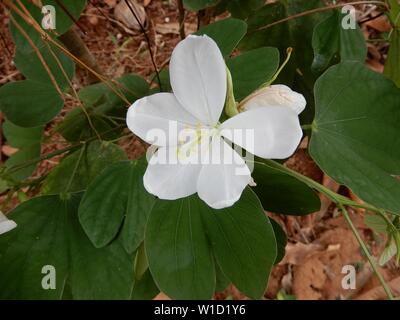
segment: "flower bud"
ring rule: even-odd
[[[288,87],[284,85],[272,85],[267,87],[262,88],[256,91],[241,102],[240,107],[241,110],[246,111],[255,108],[261,107],[276,106],[289,107],[299,115],[304,109],[306,105],[306,101],[303,95],[293,91]]]

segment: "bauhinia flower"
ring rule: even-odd
[[[0,235],[5,233],[15,228],[17,225],[14,221],[7,219],[7,218],[0,210]]]
[[[159,93],[137,100],[129,109],[127,115],[127,124],[130,130],[139,137],[158,148],[151,158],[143,179],[146,190],[162,199],[174,200],[196,194],[211,207],[218,209],[231,206],[239,199],[245,187],[252,181],[250,169],[242,157],[235,149],[240,146],[253,155],[269,159],[285,159],[294,153],[302,137],[302,132],[298,117],[305,104],[304,98],[290,90],[283,89],[285,99],[276,98],[276,86],[265,89],[267,98],[261,98],[259,94],[249,98],[246,102],[242,112],[221,123],[219,121],[225,102],[227,90],[227,72],[223,57],[215,42],[207,36],[189,36],[178,44],[172,54],[170,64],[170,80],[173,93]],[[166,133],[164,139],[158,132]]]

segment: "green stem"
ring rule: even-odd
[[[262,85],[261,84],[261,88],[267,87],[271,85],[277,78],[289,61],[291,57],[292,51],[293,53],[293,48],[289,47],[288,49],[287,47],[287,55],[285,60],[271,79],[267,82]]]
[[[366,245],[360,235],[357,229],[353,223],[346,208],[339,202],[338,205],[341,210],[343,215],[351,229],[368,260],[370,264],[382,286],[389,299],[389,300],[393,300],[394,297],[389,286],[388,286],[379,270],[374,258],[370,253]]]

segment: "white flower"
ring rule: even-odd
[[[0,210],[0,235],[5,233],[15,228],[17,225],[14,221],[7,219],[7,218]]]
[[[302,132],[298,117],[298,113],[284,103],[256,108],[241,113],[219,124],[219,120],[224,106],[227,88],[227,76],[225,62],[215,42],[207,36],[189,36],[178,44],[172,54],[170,65],[170,77],[173,93],[159,93],[137,100],[129,109],[127,115],[127,124],[130,130],[145,141],[158,147],[150,161],[144,177],[144,185],[147,191],[163,199],[173,200],[191,195],[197,192],[200,198],[213,208],[219,209],[233,205],[240,197],[245,187],[252,181],[250,170],[241,156],[230,145],[230,141],[259,157],[274,159],[283,159],[288,157],[295,151],[302,137]],[[234,132],[239,131],[252,131],[254,138],[251,142]],[[155,134],[158,130],[166,133],[166,138],[155,141]],[[187,138],[180,142],[183,134]],[[253,105],[250,98],[247,105]],[[166,158],[179,161],[165,161]]]

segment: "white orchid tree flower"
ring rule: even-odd
[[[17,227],[17,225],[14,221],[10,220],[0,211],[0,235],[12,230],[13,229],[16,227]]]
[[[297,113],[289,106],[285,108],[284,104],[268,105],[240,113],[220,124],[219,120],[224,107],[227,89],[227,73],[225,63],[217,44],[207,36],[189,36],[178,44],[172,54],[170,64],[170,79],[173,93],[159,93],[137,100],[129,109],[127,115],[127,124],[130,130],[143,140],[157,147],[156,151],[152,156],[144,176],[144,185],[147,191],[162,199],[173,200],[185,197],[195,193],[212,208],[218,209],[231,206],[239,199],[244,189],[252,180],[250,170],[241,156],[231,145],[238,146],[259,157],[271,159],[285,159],[294,153],[302,137],[302,132]],[[242,132],[250,132],[253,139],[243,139]],[[165,137],[161,139],[157,132],[165,132]]]

